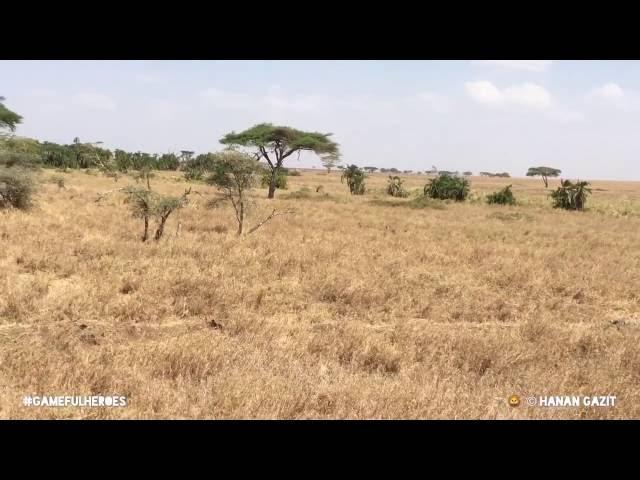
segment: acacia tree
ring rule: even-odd
[[[362,168],[369,173],[373,173],[379,169],[377,167],[367,166]]]
[[[251,156],[232,150],[227,150],[219,154],[214,166],[212,174],[206,179],[207,183],[216,186],[233,206],[238,226],[237,236],[242,235],[248,208],[248,192],[255,186],[261,167]],[[291,213],[290,211],[278,212],[274,209],[269,216],[250,229],[248,233],[252,233],[274,217],[282,214]]]
[[[548,186],[548,177],[557,177],[561,174],[561,170],[550,167],[546,167],[542,166],[543,167],[530,167],[527,172],[525,176],[541,176],[543,180],[546,189]]]
[[[22,122],[22,118],[21,116],[5,107],[3,103],[5,97],[0,96],[0,129],[7,129],[14,133],[16,126]]]
[[[149,237],[149,225],[151,217],[156,217],[157,221],[157,227],[154,236],[154,240],[160,240],[164,232],[164,228],[167,220],[172,212],[186,205],[191,189],[186,190],[181,197],[163,196],[147,189],[136,187],[128,187],[123,190],[128,195],[134,217],[143,219],[144,225],[144,230],[141,238],[142,242],[146,242]]]
[[[275,194],[276,186],[276,181],[284,160],[292,154],[310,150],[318,155],[339,155],[338,144],[330,140],[331,133],[326,134],[315,132],[307,132],[284,126],[275,126],[269,123],[262,123],[239,133],[232,132],[224,136],[219,142],[225,145],[246,147],[255,150],[254,153],[257,160],[264,158],[268,165],[271,173],[271,180],[269,185],[268,198],[273,199]]]
[[[330,174],[332,168],[336,167],[340,163],[342,162],[341,157],[339,153],[331,153],[321,156],[321,161],[323,165],[327,170],[327,174]]]

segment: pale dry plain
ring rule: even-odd
[[[118,192],[96,202],[97,194],[136,182],[124,176],[116,182],[97,173],[40,171],[41,185],[31,212],[0,212],[0,418],[326,418],[379,419],[640,418],[640,183],[595,181],[587,213],[552,210],[541,179],[471,179],[476,201],[415,209],[382,194],[387,176],[375,174],[367,182],[372,191],[362,197],[350,197],[338,174],[307,171],[269,203],[264,189],[255,189],[256,204],[249,226],[272,208],[296,208],[297,214],[278,217],[251,235],[238,240],[230,207],[207,209],[215,189],[195,183],[189,206],[170,217],[164,240],[144,244],[139,241],[142,224],[131,217]],[[23,408],[20,398],[27,394],[71,395],[112,394],[128,396],[128,408]],[[506,397],[513,395],[617,395],[615,408],[568,408],[508,407]],[[515,207],[487,206],[481,196],[509,183],[522,204]],[[151,182],[158,191],[179,194],[188,186],[179,173],[162,174]],[[409,189],[422,189],[426,176],[406,176]],[[51,177],[63,177],[67,188],[58,188]]]

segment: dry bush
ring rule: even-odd
[[[13,168],[2,168],[0,171],[0,209],[15,208],[24,210],[31,206],[31,198],[34,192],[34,184],[30,174],[25,170]]]

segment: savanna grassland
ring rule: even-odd
[[[275,209],[295,209],[295,213],[277,217],[254,233],[238,239],[231,206],[208,207],[216,189],[201,183],[186,183],[180,173],[160,173],[150,181],[156,191],[179,195],[191,184],[190,204],[170,217],[162,240],[141,243],[142,221],[132,217],[121,193],[100,194],[136,182],[124,175],[117,182],[95,171],[63,173],[42,169],[32,210],[0,211],[0,418],[330,418],[371,419],[640,418],[640,183],[594,181],[585,213],[553,210],[541,179],[472,178],[472,198],[464,203],[416,202],[385,196],[386,175],[376,173],[367,179],[368,194],[352,197],[337,173],[310,171],[289,179],[289,190],[277,190],[275,201],[266,200],[266,189],[255,189],[249,227]],[[21,397],[25,394],[50,395],[126,394],[130,404],[122,409],[22,407]],[[545,408],[507,405],[507,396],[512,395],[617,395],[615,408]],[[510,183],[520,204],[513,207],[486,205],[482,196]],[[423,189],[427,176],[409,175],[404,184],[411,190]]]

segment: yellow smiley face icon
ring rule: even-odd
[[[512,407],[516,407],[520,405],[520,399],[518,395],[511,395],[508,399],[508,404]]]

